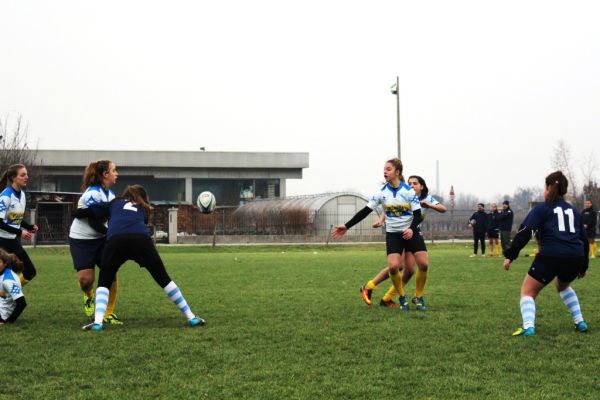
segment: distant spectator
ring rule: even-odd
[[[514,215],[512,209],[510,208],[510,204],[508,200],[504,200],[503,203],[502,210],[499,215],[498,219],[500,232],[500,236],[501,244],[503,252],[510,246],[511,242],[511,234],[513,222]]]
[[[488,254],[490,257],[495,255],[500,256],[501,253],[500,248],[500,243],[499,241],[500,233],[498,220],[499,214],[498,208],[496,203],[491,203],[490,208],[490,212],[486,215],[488,216],[487,225],[487,234],[490,248]]]
[[[468,227],[473,230],[474,246],[473,245],[474,252],[470,257],[477,257],[478,245],[480,241],[481,244],[481,252],[483,257],[485,257],[485,236],[487,229],[487,221],[488,217],[484,210],[484,203],[477,203],[477,210],[469,219],[468,223]]]
[[[583,223],[584,228],[586,231],[589,243],[589,258],[595,258],[597,249],[595,242],[596,231],[597,221],[597,214],[593,207],[591,200],[585,200],[585,207],[582,213]]]

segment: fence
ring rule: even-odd
[[[354,214],[328,213],[300,209],[284,210],[277,210],[248,215],[247,213],[242,217],[236,215],[235,208],[222,208],[209,215],[202,214],[194,207],[179,206],[178,211],[178,234],[177,243],[212,243],[283,242],[328,242],[332,228],[349,220]],[[467,228],[468,219],[473,214],[473,210],[454,210],[442,214],[432,211],[427,213],[426,219],[420,227],[427,240],[467,239],[472,238],[472,231]],[[371,228],[371,224],[376,220],[377,216],[373,214],[362,223],[350,229],[341,241],[350,241],[379,242],[384,240],[384,230]],[[517,211],[514,216],[513,231],[518,225],[526,215],[526,211]],[[161,227],[156,229],[168,231],[168,227]]]
[[[237,207],[219,208],[212,214],[201,214],[196,206],[180,204],[177,207],[177,219],[175,229],[178,237],[169,239],[169,209],[174,210],[173,205],[156,205],[150,220],[150,226],[157,242],[186,243],[263,243],[305,242],[328,243],[332,227],[347,222],[353,215],[341,213],[327,213],[302,209],[276,210],[240,216],[235,213]],[[36,236],[36,244],[67,244],[71,218],[72,202],[37,201],[34,219],[40,228],[40,232]],[[472,233],[467,227],[468,218],[472,215],[473,210],[454,210],[442,214],[432,211],[428,212],[421,228],[423,234],[428,241],[455,239],[468,239],[472,237]],[[349,230],[342,240],[349,242],[383,242],[385,237],[382,229],[370,228],[377,216],[373,213],[361,223]],[[513,231],[526,216],[526,211],[515,211]]]

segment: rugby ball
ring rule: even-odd
[[[199,208],[202,213],[209,214],[213,212],[216,206],[216,199],[214,195],[209,191],[204,191],[198,195],[196,202],[197,207]]]

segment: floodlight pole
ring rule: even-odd
[[[397,150],[398,158],[401,159],[401,138],[400,115],[400,108],[399,85],[399,76],[396,77],[396,82],[391,89],[391,93],[396,96],[396,108],[397,114],[396,112],[397,120]]]

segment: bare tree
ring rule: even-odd
[[[528,210],[532,201],[543,201],[543,190],[538,187],[532,186],[530,187],[518,187],[515,191],[513,195],[510,199],[511,208],[518,210]]]
[[[475,210],[478,203],[483,202],[480,198],[470,193],[461,193],[456,195],[455,200],[455,208],[458,210]]]
[[[39,178],[41,175],[41,171],[36,162],[37,154],[37,145],[31,150],[28,144],[28,125],[23,118],[19,113],[14,122],[12,122],[8,115],[0,119],[0,176],[11,164],[23,164],[27,166],[30,177],[37,177],[32,180],[40,182]]]
[[[581,174],[582,172],[583,180],[584,184],[588,185],[589,183],[597,181],[596,176],[598,169],[598,163],[596,159],[595,155],[593,151],[591,151],[588,156],[583,158],[580,164]]]
[[[596,208],[600,203],[600,188],[596,181],[589,181],[583,188],[583,193],[584,199],[582,199],[582,205],[584,200],[590,200]]]
[[[551,168],[562,171],[569,181],[569,189],[568,193],[573,199],[577,199],[579,195],[579,192],[572,162],[572,155],[570,147],[564,140],[560,139],[555,148],[551,160]]]

